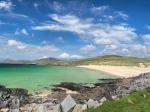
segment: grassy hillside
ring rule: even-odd
[[[147,88],[147,89],[140,91],[135,91],[130,94],[132,95],[122,97],[121,99],[116,101],[112,100],[104,102],[103,105],[95,109],[86,110],[85,112],[150,112],[150,105],[149,107],[150,101],[150,88]],[[133,102],[133,104],[127,102],[128,99],[131,99]],[[142,94],[145,94],[146,96],[146,98],[143,97]]]
[[[110,55],[106,55],[104,56],[100,56],[92,58],[78,60],[72,61],[61,61],[53,63],[51,64],[54,65],[87,65],[91,64],[98,65],[106,65],[121,66],[141,66],[145,67],[150,66],[150,59],[144,58],[127,57],[124,56]]]

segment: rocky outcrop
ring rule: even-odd
[[[131,91],[136,90],[142,90],[148,87],[150,87],[150,72],[148,73],[144,73],[136,77],[127,78],[112,80],[110,82],[106,83],[97,83],[95,85],[94,83],[95,87],[91,87],[85,86],[81,84],[67,83],[63,83],[59,85],[55,85],[55,86],[69,89],[69,90],[76,91],[81,94],[77,95],[75,96],[77,97],[73,97],[77,103],[84,101],[82,100],[94,99],[98,101],[102,99],[104,96],[107,99],[112,99],[112,96],[121,95],[127,95],[131,93]]]

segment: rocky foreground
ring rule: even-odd
[[[63,83],[59,85],[55,85],[56,89],[53,89],[53,93],[47,96],[42,97],[40,96],[35,96],[29,95],[27,90],[23,89],[4,88],[6,87],[1,85],[0,86],[0,107],[1,111],[0,112],[81,112],[86,109],[88,108],[100,106],[105,101],[111,99],[119,100],[118,96],[123,95],[127,95],[131,93],[131,91],[136,90],[142,90],[150,86],[150,72],[148,73],[144,73],[136,77],[119,79],[111,80],[107,80],[110,82],[106,83],[98,83],[91,85],[87,85],[71,83]],[[76,91],[80,94],[72,94],[68,95],[65,90],[58,89],[60,88],[58,87],[65,88],[66,88],[73,91]]]

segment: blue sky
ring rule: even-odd
[[[29,0],[0,0],[0,59],[36,59],[44,57],[54,57],[62,59],[78,59],[91,57],[109,54],[114,54],[126,56],[146,57],[150,57],[150,0],[71,0]]]

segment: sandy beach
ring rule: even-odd
[[[142,73],[149,72],[150,72],[150,67],[145,68],[139,67],[134,67],[120,66],[108,66],[100,65],[102,66],[98,65],[83,65],[79,66],[76,67],[82,67],[92,69],[98,70],[109,73],[113,75],[119,76],[121,78],[125,78],[137,76]]]

